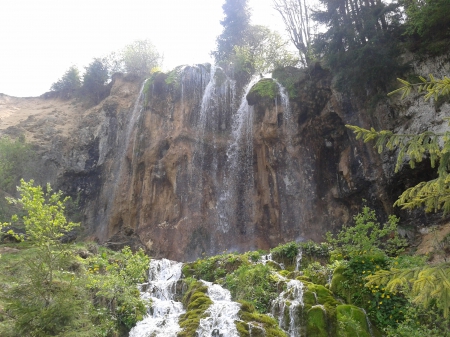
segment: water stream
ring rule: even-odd
[[[238,303],[231,301],[231,296],[230,292],[219,285],[210,282],[202,281],[208,286],[208,290],[207,294],[214,303],[209,307],[205,313],[208,317],[201,319],[200,322],[199,327],[196,332],[199,337],[209,337],[213,336],[222,337],[239,337],[235,323],[238,318],[238,313],[240,309],[240,305]]]
[[[240,105],[233,117],[231,136],[226,154],[227,154],[227,160],[223,187],[218,201],[219,223],[219,228],[224,232],[228,232],[231,224],[238,224],[241,234],[247,234],[248,224],[252,223],[253,215],[253,197],[254,183],[253,160],[253,107],[249,105],[246,97],[253,86],[259,81],[259,77],[254,77],[246,87],[242,96]]]
[[[147,300],[151,303],[146,317],[135,326],[130,332],[129,337],[176,337],[178,332],[181,330],[178,324],[178,320],[181,314],[185,312],[182,303],[175,300],[177,283],[182,275],[182,263],[172,261],[165,259],[160,260],[151,260],[149,270],[149,282],[140,285],[141,291],[141,298]]]

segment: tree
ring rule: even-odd
[[[423,182],[404,191],[394,204],[406,208],[424,207],[426,211],[438,211],[443,209],[444,215],[450,213],[450,131],[436,133],[429,131],[419,134],[396,134],[386,130],[380,131],[364,129],[356,126],[346,125],[356,133],[357,139],[361,138],[366,142],[376,140],[375,146],[380,153],[386,150],[398,149],[396,171],[400,169],[406,159],[409,159],[410,166],[414,169],[415,164],[422,161],[425,156],[429,156],[433,168],[437,166],[438,177],[430,181]],[[450,264],[446,262],[435,266],[429,265],[418,267],[386,270],[380,271],[371,276],[367,277],[368,286],[375,284],[386,284],[386,288],[392,292],[401,291],[410,297],[413,303],[426,307],[434,300],[438,308],[442,309],[446,318],[450,316]],[[401,92],[403,98],[410,94],[415,88],[420,93],[426,93],[424,100],[450,94],[450,79],[446,76],[442,79],[435,79],[431,74],[428,80],[420,76],[421,83],[412,84],[402,79],[397,79],[404,85],[390,94]]]
[[[53,83],[50,89],[51,91],[55,91],[60,93],[62,97],[68,98],[75,91],[81,87],[81,81],[78,68],[75,66],[71,66],[65,73],[57,82]]]
[[[450,20],[448,20],[450,13],[450,5],[448,0],[405,0],[402,2],[405,7],[406,20],[405,23],[406,33],[410,39],[410,47],[413,51],[417,50],[425,54],[439,55],[448,53],[450,34]]]
[[[273,0],[274,8],[278,11],[282,18],[286,29],[289,34],[291,40],[300,53],[301,62],[305,67],[311,64],[311,55],[312,51],[311,48],[312,44],[311,19],[308,7],[305,0]]]
[[[72,279],[64,274],[63,270],[67,263],[68,251],[59,239],[65,234],[80,225],[67,221],[64,215],[64,204],[68,199],[62,197],[62,191],[53,193],[48,183],[45,193],[40,186],[34,186],[34,180],[26,182],[22,179],[19,188],[20,198],[7,198],[9,202],[22,206],[26,214],[22,219],[25,226],[26,240],[34,246],[36,251],[32,258],[26,260],[27,277],[22,278],[12,287],[6,290],[3,296],[7,301],[6,309],[15,319],[15,330],[22,336],[46,336],[57,335],[65,330],[69,326],[79,326],[83,324],[83,312],[86,308],[87,303],[75,287]],[[18,215],[12,216],[12,222],[19,221]],[[12,223],[3,223],[2,226],[10,226]]]
[[[158,52],[153,44],[148,40],[136,40],[131,44],[126,46],[121,53],[123,63],[123,67],[126,72],[132,74],[142,77],[146,77],[150,75],[153,68],[160,66],[162,58]]]
[[[87,259],[88,271],[86,286],[93,291],[96,302],[105,302],[107,309],[118,325],[124,324],[130,330],[145,315],[146,309],[144,301],[140,299],[139,292],[136,285],[143,282],[146,279],[149,262],[149,257],[140,249],[137,253],[133,254],[129,247],[125,247],[115,259],[112,259],[105,254]]]
[[[107,65],[100,59],[96,57],[85,69],[85,73],[83,79],[82,92],[93,101],[97,103],[107,95],[105,85],[109,77]]]
[[[215,57],[216,63],[224,61],[229,61],[229,58],[234,55],[234,46],[243,46],[250,24],[250,11],[248,7],[248,0],[226,0],[222,7],[225,17],[220,23],[224,28],[222,33],[217,37],[216,44],[216,50],[211,53]]]
[[[362,254],[369,254],[382,253],[386,252],[390,254],[395,254],[404,249],[406,243],[404,239],[399,238],[397,231],[397,226],[399,219],[395,216],[389,216],[388,222],[383,225],[377,222],[377,218],[374,210],[365,205],[360,213],[354,216],[355,226],[343,226],[335,239],[329,231],[327,234],[327,242],[331,244],[335,250],[340,252],[343,256],[352,258]]]
[[[290,66],[294,66],[298,64],[298,58],[286,48],[287,44],[277,32],[272,31],[267,27],[258,25],[250,26],[245,40],[242,45],[233,47],[235,54],[231,59],[238,69],[243,69],[249,74],[259,73],[263,74],[271,72],[275,69]]]
[[[398,149],[397,161],[395,171],[397,173],[404,163],[405,159],[409,159],[409,164],[413,169],[416,163],[421,162],[425,156],[429,156],[433,168],[437,167],[438,178],[428,181],[422,182],[408,189],[401,194],[394,205],[406,208],[411,208],[424,207],[426,211],[435,211],[444,210],[444,215],[450,213],[450,131],[439,133],[428,131],[418,134],[396,134],[387,130],[377,131],[372,128],[369,130],[357,126],[345,125],[355,132],[357,140],[361,138],[366,142],[376,140],[375,146],[380,153],[386,150]],[[430,80],[420,77],[421,82],[416,84],[412,84],[402,79],[398,79],[404,86],[390,93],[391,94],[402,92],[402,99],[410,94],[415,87],[419,93],[426,92],[425,97],[425,101],[432,97],[436,99],[441,96],[450,94],[450,79],[446,76],[442,79],[436,79],[430,74]]]
[[[327,27],[325,32],[319,34],[314,42],[315,52],[319,55],[323,55],[326,65],[330,67],[335,76],[335,84],[338,90],[351,89],[356,93],[362,95],[378,88],[384,90],[392,75],[401,70],[400,61],[400,53],[398,42],[401,31],[399,27],[401,16],[398,4],[394,2],[386,4],[380,0],[320,0],[323,9],[314,12],[312,16],[315,21]]]

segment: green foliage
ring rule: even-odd
[[[49,281],[51,281],[51,276],[52,272],[57,266],[51,266],[55,260],[54,253],[49,246],[55,245],[59,246],[60,253],[64,253],[63,248],[59,240],[64,234],[79,226],[79,224],[67,221],[64,214],[65,204],[69,197],[62,198],[62,191],[52,193],[51,185],[47,183],[46,192],[44,192],[41,186],[34,186],[34,181],[25,182],[22,178],[17,189],[21,196],[20,198],[6,198],[10,203],[20,205],[26,213],[22,218],[25,227],[27,240],[38,247],[42,248],[45,259],[38,267],[48,269]],[[19,220],[17,215],[12,217],[12,223]],[[3,223],[4,226],[12,224]],[[48,271],[42,270],[46,275]]]
[[[321,265],[319,262],[315,261],[316,262],[309,263],[307,267],[306,268],[302,268],[303,275],[308,278],[308,280],[316,284],[325,285],[328,283],[328,279],[331,274],[332,276],[333,269],[331,269],[326,266]]]
[[[217,64],[218,63],[224,61],[228,61],[230,57],[234,54],[234,46],[242,46],[247,32],[249,28],[250,16],[250,12],[248,6],[248,0],[226,0],[222,7],[225,17],[220,23],[223,27],[223,32],[216,38],[216,50],[212,52]]]
[[[203,259],[198,259],[197,261],[187,264],[183,265],[183,273],[188,277],[195,277],[200,278],[206,281],[215,282],[224,277],[235,270],[243,264],[249,264],[248,258],[244,256],[230,253],[230,254],[217,255],[215,256]]]
[[[85,72],[83,76],[82,93],[94,103],[98,103],[99,102],[108,95],[108,91],[105,85],[109,77],[107,64],[103,60],[96,58],[85,68]]]
[[[15,140],[5,137],[0,137],[0,189],[11,194],[13,193],[21,177],[32,175],[35,168],[36,155],[29,144],[26,143],[24,137],[21,137]]]
[[[369,284],[365,285],[367,275],[372,275],[386,267],[388,263],[388,259],[384,254],[366,255],[367,254],[354,257],[349,261],[336,269],[332,281],[331,288],[335,294],[339,295],[345,298],[347,302],[365,308],[369,317],[379,327],[394,326],[399,322],[403,320],[403,311],[407,302],[402,294],[395,294],[384,287]]]
[[[401,291],[409,296],[413,303],[427,307],[434,301],[437,307],[442,310],[445,318],[449,318],[450,308],[450,266],[447,262],[433,266],[417,267],[402,269],[392,268],[389,270],[381,270],[374,274],[367,277],[367,286],[377,285],[384,285],[389,292],[396,293]]]
[[[290,100],[298,96],[298,91],[296,87],[301,79],[305,76],[305,72],[302,72],[300,69],[292,67],[283,68],[275,69],[272,74],[272,77],[282,84],[286,89],[289,95]]]
[[[260,264],[255,265],[242,265],[233,272],[233,273],[226,275],[224,284],[226,288],[230,290],[233,298],[247,301],[254,305],[256,309],[259,313],[269,313],[270,303],[277,295],[277,290],[276,279],[272,277],[272,269],[268,266]]]
[[[316,243],[310,240],[308,241],[299,243],[299,247],[302,253],[303,257],[308,257],[315,258],[320,260],[323,259],[327,259],[330,257],[331,247],[327,242]]]
[[[52,84],[50,90],[55,91],[60,93],[62,97],[68,98],[72,94],[81,87],[81,81],[79,71],[76,66],[71,66],[62,77],[56,82]]]
[[[153,68],[160,66],[162,59],[159,53],[156,49],[154,45],[148,40],[135,40],[132,44],[128,45],[123,49],[122,54],[124,69],[127,73],[133,74],[142,77],[146,77],[150,75]]]
[[[99,256],[90,257],[84,261],[74,256],[73,247],[61,242],[61,238],[79,225],[68,221],[64,215],[64,203],[69,199],[63,198],[61,192],[54,193],[48,184],[45,193],[40,186],[34,186],[34,181],[26,182],[22,179],[19,188],[20,198],[7,198],[10,202],[20,205],[26,214],[22,218],[26,232],[24,237],[31,253],[26,255],[20,262],[9,264],[7,280],[9,285],[1,288],[1,296],[8,319],[0,325],[0,334],[7,336],[113,336],[120,330],[129,330],[146,312],[145,304],[141,299],[136,284],[144,280],[149,260],[141,250],[133,255],[128,247],[120,253],[109,254],[105,251]],[[18,216],[14,215],[11,220],[18,221]],[[83,265],[88,266],[87,274]],[[10,225],[3,222],[2,226]]]
[[[401,49],[397,46],[400,33],[399,24],[401,17],[398,3],[393,2],[388,4],[380,1],[375,2],[351,0],[321,0],[322,8],[313,14],[313,19],[319,23],[327,26],[327,31],[319,34],[314,43],[315,50],[318,55],[323,55],[324,60],[335,76],[335,85],[338,90],[343,91],[351,90],[358,95],[367,96],[367,92],[376,89],[384,90],[394,74],[404,69],[400,64]]]
[[[140,298],[136,284],[141,283],[145,280],[150,258],[141,250],[134,254],[131,251],[129,247],[125,247],[120,254],[109,256],[105,251],[100,255],[89,258],[85,261],[88,271],[86,283],[86,287],[92,291],[94,295],[94,303],[100,307],[106,305],[108,312],[104,314],[112,316],[119,328],[121,324],[130,330],[145,315],[146,311],[145,303]]]
[[[403,250],[406,245],[406,240],[399,237],[397,230],[397,226],[399,219],[393,215],[389,216],[388,222],[381,226],[378,221],[374,210],[371,210],[368,206],[364,205],[362,211],[354,216],[355,226],[343,226],[335,239],[329,231],[327,234],[327,242],[334,247],[338,254],[342,254],[346,258],[352,258],[363,254],[386,253],[393,255],[398,253]]]
[[[434,56],[448,53],[450,33],[450,23],[448,19],[450,16],[450,7],[447,0],[406,0],[402,2],[405,6],[406,18],[405,27],[406,33],[409,37],[409,46],[413,51]]]
[[[272,100],[278,95],[279,90],[277,85],[276,82],[271,79],[263,79],[259,81],[250,89],[249,95],[256,95],[262,98],[268,98]]]
[[[450,331],[448,325],[448,321],[446,321],[438,311],[432,310],[426,310],[420,307],[408,307],[405,311],[405,319],[396,326],[387,326],[385,330],[387,337],[421,337],[425,336],[430,337],[450,337]]]
[[[338,322],[337,337],[347,337],[352,336],[367,337],[371,336],[364,312],[360,309],[350,305],[341,305],[337,307],[337,320]]]
[[[345,125],[355,132],[357,140],[361,138],[366,142],[376,140],[375,147],[380,153],[387,150],[398,149],[397,160],[395,171],[399,171],[405,160],[409,159],[409,164],[413,169],[416,163],[420,162],[427,156],[429,156],[432,168],[437,167],[438,178],[426,182],[422,182],[408,189],[402,193],[394,205],[404,208],[411,208],[424,207],[426,212],[444,210],[444,215],[450,212],[450,177],[449,173],[450,161],[450,132],[438,133],[427,131],[420,134],[395,134],[388,130],[376,131],[373,127],[369,130],[357,126]],[[436,79],[430,74],[430,80],[420,77],[422,83],[412,84],[407,81],[399,79],[404,86],[390,93],[402,92],[402,99],[410,94],[412,90],[417,88],[418,92],[426,92],[425,99],[436,98],[450,93],[450,78]]]
[[[250,74],[256,73],[263,74],[271,72],[275,69],[290,66],[294,66],[299,63],[298,57],[290,52],[287,48],[287,42],[276,32],[271,31],[268,27],[256,25],[257,26],[250,26],[246,38],[242,45],[238,45],[234,47],[234,56],[230,58],[237,70],[245,71]]]
[[[6,292],[7,308],[15,318],[14,325],[14,331],[20,335],[39,336],[56,335],[69,328],[79,327],[84,320],[83,314],[87,304],[75,286],[71,274],[64,273],[69,259],[69,252],[59,240],[64,234],[79,225],[66,220],[64,213],[64,203],[68,198],[62,198],[62,192],[53,193],[49,184],[45,193],[40,186],[34,186],[34,181],[26,182],[22,179],[21,184],[18,188],[21,198],[8,198],[9,203],[20,204],[26,213],[22,218],[26,232],[26,238],[36,249],[36,254],[25,261],[27,276]],[[18,221],[18,215],[13,215],[12,222]],[[4,223],[3,226],[12,225]]]

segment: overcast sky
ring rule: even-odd
[[[215,38],[223,31],[219,21],[223,18],[222,5],[225,0],[37,0],[4,0],[1,6],[0,17],[0,93],[20,97],[40,95],[49,90],[52,83],[59,79],[71,65],[77,65],[80,70],[89,64],[94,57],[101,57],[121,48],[137,39],[150,39],[160,52],[164,54],[164,69],[171,69],[177,65],[210,62],[209,52],[215,48]],[[271,0],[249,0],[253,23],[267,25],[282,32],[284,28],[278,13],[272,7]]]

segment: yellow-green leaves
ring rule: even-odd
[[[10,203],[21,205],[26,213],[22,218],[26,231],[27,239],[37,246],[48,246],[54,244],[66,233],[80,225],[78,223],[68,222],[64,214],[65,204],[68,198],[63,198],[61,191],[53,193],[50,184],[47,184],[46,192],[44,192],[41,186],[35,186],[33,180],[27,182],[22,179],[21,185],[17,187],[21,197],[16,199],[14,198],[6,198]],[[17,215],[13,215],[10,222],[17,222],[19,219]]]
[[[394,293],[400,291],[411,297],[412,302],[427,307],[431,300],[436,300],[436,304],[442,309],[445,317],[449,317],[450,311],[450,267],[448,263],[435,266],[418,267],[414,268],[385,270],[379,271],[372,275],[366,277],[367,282],[365,286],[378,285],[385,285],[387,290]]]
[[[418,134],[396,134],[387,130],[377,131],[373,128],[367,129],[351,125],[345,125],[356,134],[356,139],[362,139],[366,142],[375,141],[375,148],[381,153],[387,150],[398,149],[395,169],[397,173],[407,160],[411,168],[415,168],[416,164],[421,162],[427,156],[430,160],[432,169],[437,166],[438,178],[427,182],[422,182],[408,189],[402,193],[394,205],[406,208],[424,207],[427,212],[443,210],[445,215],[450,213],[450,132],[436,133],[429,131]],[[402,93],[402,99],[411,93],[412,89],[416,87],[419,93],[427,92],[424,96],[426,100],[433,96],[436,100],[439,96],[450,94],[450,78],[446,76],[442,79],[436,79],[433,75],[429,75],[429,80],[419,76],[421,83],[414,84],[402,79],[398,79],[404,86],[387,94]]]
[[[401,100],[410,95],[412,89],[417,88],[418,93],[426,92],[424,97],[426,101],[432,97],[436,100],[440,96],[450,94],[450,78],[446,76],[441,79],[435,79],[431,73],[428,80],[421,76],[418,76],[422,83],[415,83],[413,84],[405,80],[398,78],[397,79],[403,86],[387,94],[392,95],[396,93],[402,93]]]

